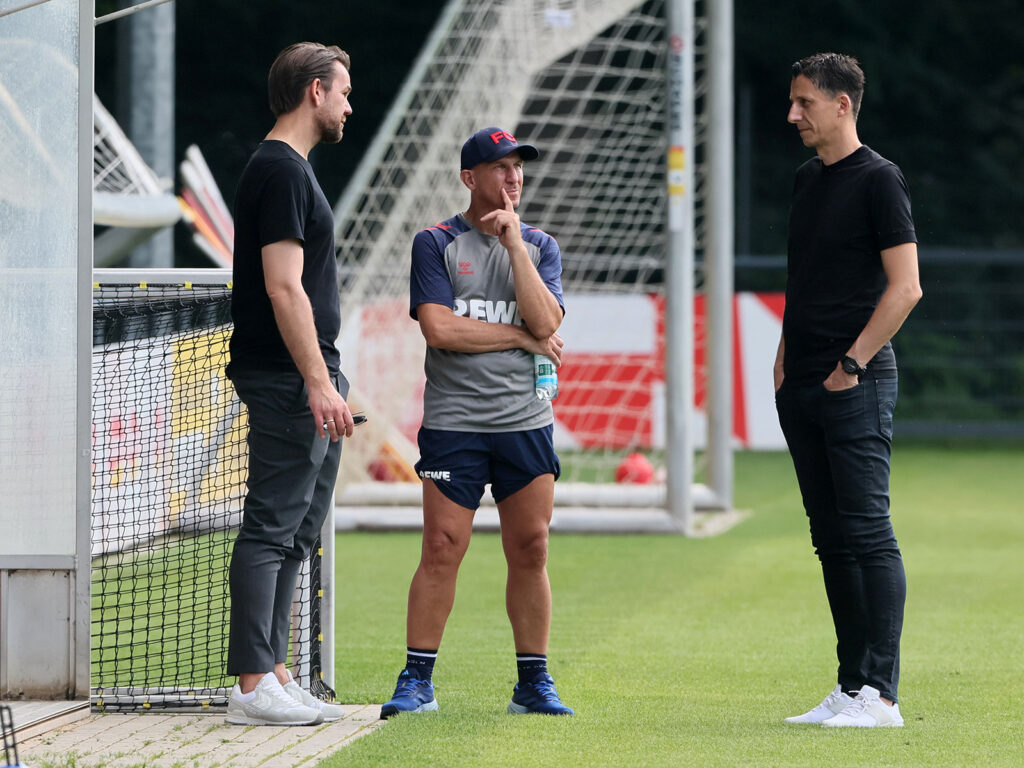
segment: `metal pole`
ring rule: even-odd
[[[320,560],[320,580],[322,593],[320,609],[321,638],[320,647],[320,656],[322,680],[327,686],[336,691],[338,687],[335,678],[336,612],[335,555],[335,505],[332,500],[328,515],[321,529],[320,536],[322,552]]]
[[[734,372],[732,367],[733,329],[734,172],[733,149],[733,0],[715,0],[708,3],[708,103],[707,158],[708,166],[706,280],[707,317],[707,378],[706,397],[708,421],[708,483],[722,508],[731,508],[733,491],[733,455],[732,451]]]
[[[97,25],[116,20],[139,12],[143,10],[169,2],[172,0],[148,0],[145,2],[96,18],[94,24]],[[41,2],[47,0],[40,0]]]
[[[0,18],[17,13],[24,10],[49,2],[51,0],[33,0],[32,2],[28,2],[22,5],[4,10],[0,10]]]
[[[74,576],[71,678],[74,688],[70,695],[75,699],[89,699],[91,679],[91,545],[92,423],[92,307],[93,227],[94,49],[93,0],[79,0],[78,7],[78,145],[77,308],[76,361],[76,448],[75,485],[76,555]]]
[[[666,389],[667,509],[681,532],[688,535],[693,532],[693,497],[694,314],[693,146],[694,60],[693,48],[694,20],[693,0],[668,0],[667,12],[668,155],[667,159],[668,205],[666,284]]]
[[[143,158],[162,180],[173,180],[175,173],[174,149],[175,29],[175,5],[160,3],[145,3],[127,8],[130,12],[153,7],[152,12],[134,16],[119,29],[119,40],[129,63],[122,73],[120,113],[128,118],[124,122],[129,137]],[[174,267],[173,231],[168,227],[135,250],[128,259],[132,267]]]

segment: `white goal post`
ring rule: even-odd
[[[575,503],[570,497],[585,482],[587,503],[601,502],[600,483],[614,479],[626,455],[639,451],[654,464],[654,488],[623,484],[608,495],[617,507],[634,497],[636,506],[664,505],[687,533],[693,507],[731,507],[731,180],[709,166],[731,153],[731,114],[717,112],[723,94],[708,92],[713,83],[731,100],[731,4],[674,0],[450,0],[388,116],[334,210],[341,276],[343,365],[354,386],[355,405],[368,411],[377,430],[348,445],[342,484],[376,479],[407,480],[421,405],[423,340],[408,312],[409,253],[415,233],[465,208],[468,197],[457,176],[461,143],[478,128],[495,124],[540,147],[541,160],[527,165],[521,219],[555,236],[563,251],[566,351],[556,409],[556,439],[565,472],[556,487],[556,503]],[[682,134],[670,130],[670,103],[675,104]],[[697,466],[695,446],[706,445],[703,466]],[[394,501],[405,493],[395,486],[383,493]],[[690,486],[703,471],[703,485]]]

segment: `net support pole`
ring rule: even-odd
[[[693,109],[694,97],[694,0],[667,0],[667,108],[667,190],[666,327],[666,389],[667,509],[682,534],[693,534],[693,505],[694,303],[693,150],[694,130]]]
[[[321,627],[320,648],[320,670],[323,682],[333,690],[338,690],[335,678],[336,606],[335,560],[335,507],[332,494],[332,502],[327,516],[320,533],[322,551],[320,581],[322,593],[320,600],[320,623]]]
[[[706,359],[707,363],[706,394],[708,468],[707,481],[718,503],[725,509],[731,508],[733,491],[733,461],[732,446],[734,397],[732,357],[733,343],[733,252],[734,245],[733,160],[733,0],[717,0],[708,3],[707,60],[708,94],[706,229],[705,284],[707,308]]]
[[[93,161],[95,62],[94,0],[79,0],[78,7],[78,169],[77,273],[76,278],[77,308],[76,359],[76,440],[75,493],[76,549],[74,606],[71,632],[73,639],[72,679],[74,690],[68,692],[73,699],[89,698],[91,676],[91,581],[92,417],[92,279],[94,238],[93,233]]]
[[[173,179],[175,172],[174,146],[175,28],[175,6],[170,4],[146,3],[125,9],[134,11],[152,7],[152,11],[132,17],[119,30],[119,42],[129,69],[121,74],[119,85],[121,103],[127,102],[127,132],[142,157],[161,179]],[[174,267],[173,231],[168,228],[158,232],[131,253],[128,259],[133,267]]]

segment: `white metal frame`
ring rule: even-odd
[[[694,461],[693,421],[694,383],[692,364],[694,357],[694,316],[693,307],[694,285],[694,118],[692,109],[694,90],[694,9],[691,0],[670,0],[667,6],[667,79],[668,97],[667,220],[668,241],[665,289],[666,363],[666,417],[667,509],[682,533],[689,535],[693,532],[693,499]]]
[[[707,0],[707,53],[706,66],[708,109],[707,135],[705,139],[707,162],[705,285],[708,304],[707,376],[708,452],[708,483],[722,508],[732,508],[734,467],[732,442],[733,426],[732,404],[734,373],[732,362],[734,272],[734,206],[733,39],[733,0]]]
[[[71,0],[66,5],[74,23],[76,51],[66,50],[69,65],[77,69],[75,102],[78,133],[76,152],[77,201],[75,214],[74,295],[77,331],[74,338],[74,361],[67,372],[75,388],[74,417],[70,438],[74,442],[73,466],[59,466],[56,471],[69,473],[74,479],[69,519],[75,520],[70,554],[14,554],[0,557],[0,683],[7,689],[10,658],[13,654],[20,660],[19,677],[36,692],[46,689],[49,698],[84,699],[88,697],[90,654],[90,561],[89,556],[90,442],[91,301],[89,292],[92,257],[92,102],[94,85],[93,1]],[[66,641],[35,637],[22,626],[11,628],[12,616],[30,616],[38,609],[31,599],[52,601],[51,610],[44,632],[53,632],[55,612],[67,611]],[[25,642],[50,650],[61,647],[61,657],[49,658],[36,669],[32,663],[33,653],[26,653]],[[12,595],[11,571],[20,571],[32,574],[20,585],[29,589]],[[41,6],[49,0],[38,0],[2,11],[0,18]]]
[[[74,698],[88,698],[90,686],[91,602],[91,448],[92,302],[93,226],[93,129],[95,9],[93,0],[79,0],[78,187],[78,271],[77,280],[78,312],[77,335],[77,419],[76,440],[78,461],[76,469],[76,607],[74,622]]]

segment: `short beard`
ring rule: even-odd
[[[328,124],[322,121],[318,121],[318,125],[320,136],[319,143],[331,144],[338,143],[342,140],[343,134],[343,128],[336,123],[332,124]]]

